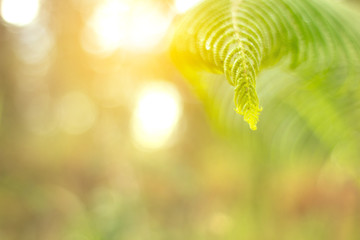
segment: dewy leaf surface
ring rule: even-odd
[[[329,75],[336,69],[342,69],[342,73],[337,79],[327,83],[330,91],[345,91],[359,85],[354,73],[358,71],[360,53],[358,19],[349,11],[339,4],[325,1],[309,0],[207,0],[186,14],[181,20],[172,44],[172,56],[177,65],[185,75],[196,74],[206,71],[225,74],[227,80],[233,87],[234,93],[235,111],[244,116],[244,120],[249,123],[251,129],[255,130],[262,109],[256,89],[257,74],[263,69],[280,63],[310,81],[320,74]]]

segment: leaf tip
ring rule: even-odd
[[[244,121],[246,121],[249,125],[250,129],[254,131],[257,130],[257,124],[259,120],[259,115],[262,110],[262,108],[258,106],[250,106],[252,105],[248,106],[243,110],[238,109],[240,108],[235,109],[237,113],[244,116]]]

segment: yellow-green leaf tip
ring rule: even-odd
[[[246,121],[248,123],[251,130],[257,130],[257,123],[259,120],[259,115],[262,110],[262,108],[258,106],[251,105],[247,105],[249,106],[246,106],[242,109],[236,108],[235,111],[239,114],[244,116],[244,121]]]

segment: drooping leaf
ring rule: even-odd
[[[206,0],[183,17],[174,37],[172,48],[172,56],[180,69],[191,81],[200,94],[206,95],[208,90],[212,87],[210,82],[198,80],[200,76],[204,76],[205,71],[224,74],[229,84],[233,87],[235,107],[235,111],[244,116],[244,120],[249,123],[251,129],[255,130],[262,109],[256,89],[256,81],[259,73],[264,69],[275,65],[291,71],[296,74],[299,82],[290,84],[292,89],[307,88],[298,92],[295,98],[290,98],[289,104],[296,109],[301,98],[302,103],[307,100],[315,106],[308,111],[301,109],[297,112],[306,119],[310,126],[319,125],[328,112],[333,117],[333,121],[342,121],[343,103],[343,97],[358,91],[359,77],[360,46],[359,21],[355,14],[345,8],[341,4],[327,1],[307,0]],[[323,110],[322,106],[328,107],[329,111],[322,113],[316,118],[310,117],[314,112]],[[341,133],[345,131],[347,119],[337,127]],[[266,79],[272,82],[276,85],[277,80],[275,75],[275,79]],[[359,100],[359,97],[351,97],[352,101]],[[276,93],[281,86],[272,90]],[[319,132],[325,132],[321,127]],[[325,94],[319,95],[317,91]],[[340,100],[336,103],[332,100]],[[310,92],[315,89],[315,93]]]

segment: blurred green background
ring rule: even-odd
[[[360,207],[359,187],[353,177],[331,161],[337,153],[325,154],[316,144],[284,150],[288,142],[297,141],[296,133],[286,133],[282,143],[273,141],[271,136],[285,133],[278,125],[262,137],[261,128],[256,132],[246,131],[246,138],[223,132],[210,121],[205,109],[170,60],[168,49],[176,18],[197,2],[188,0],[1,0],[0,50],[0,240],[102,240],[267,239],[359,239]],[[239,124],[246,125],[239,116]]]

